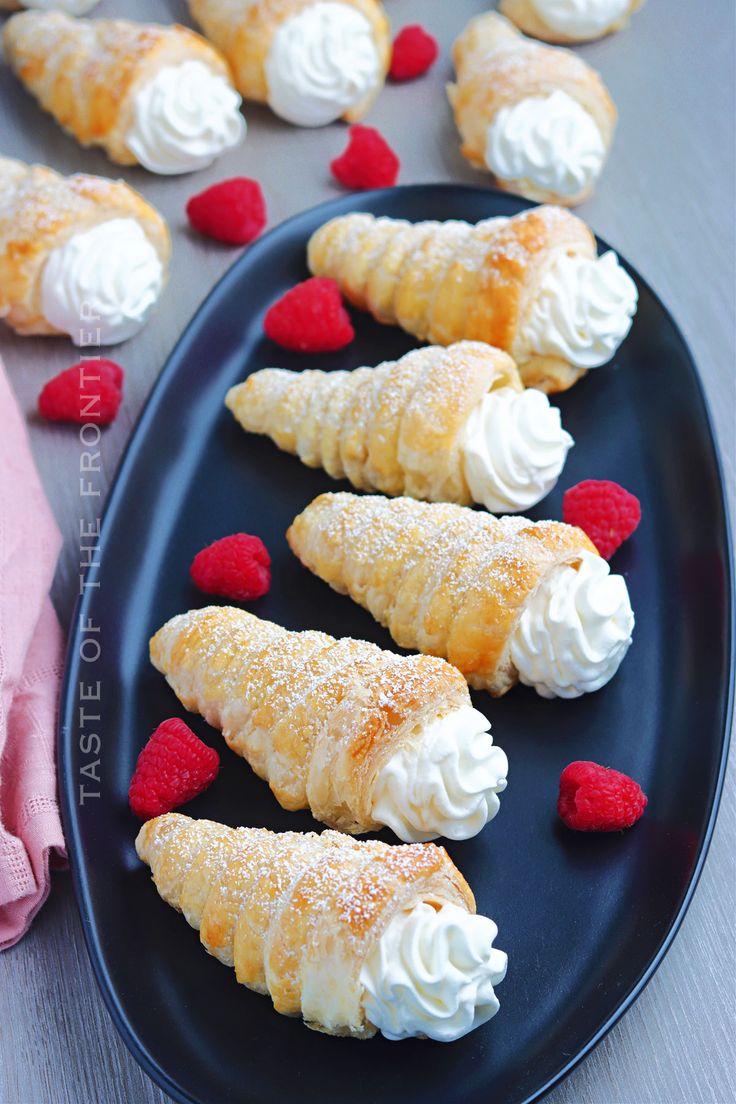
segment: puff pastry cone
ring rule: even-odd
[[[519,511],[536,503],[554,487],[573,439],[562,429],[559,412],[540,391],[525,389],[510,356],[481,342],[461,342],[448,347],[434,346],[417,349],[394,361],[350,371],[288,371],[276,368],[257,371],[227,393],[226,404],[247,432],[268,434],[280,448],[297,454],[307,466],[322,467],[335,479],[347,478],[358,489],[468,505],[477,501],[493,512]]]
[[[320,495],[294,521],[287,534],[289,544],[302,563],[331,586],[365,607],[391,634],[398,645],[448,659],[474,687],[500,697],[519,681],[534,687],[541,696],[571,698],[600,688],[614,676],[630,644],[634,620],[624,578],[609,574],[609,567],[582,530],[556,521],[533,522],[518,516],[497,517],[452,504],[426,504],[407,498],[390,499],[341,493]]]
[[[277,1012],[302,1018],[309,1028],[333,1035],[369,1038],[379,1030],[391,1040],[419,1036],[450,1042],[490,1019],[500,1007],[493,989],[505,976],[506,955],[492,946],[498,930],[489,918],[477,915],[472,891],[443,848],[430,843],[392,846],[376,841],[359,841],[329,830],[322,833],[274,833],[262,828],[234,828],[170,812],[144,824],[135,840],[138,855],[150,868],[158,893],[195,928],[206,951],[234,970],[237,982],[270,997]]]
[[[364,116],[383,87],[391,56],[390,26],[379,0],[256,0],[188,0],[192,16],[229,61],[236,87],[246,99],[267,103],[278,116],[298,126],[321,126],[340,118],[354,123]]]
[[[0,315],[19,335],[69,334],[77,345],[113,344],[132,336],[145,322],[160,295],[166,279],[171,243],[165,219],[125,182],[81,174],[65,177],[42,165],[29,165],[14,159],[0,158]]]
[[[506,787],[507,761],[502,750],[494,746],[486,717],[473,709],[463,677],[444,660],[423,656],[400,656],[358,639],[337,639],[317,631],[293,632],[236,608],[209,607],[174,617],[151,639],[150,658],[187,709],[198,712],[222,733],[229,747],[266,780],[279,803],[288,810],[309,809],[317,820],[354,835],[388,826],[406,842],[440,837],[467,838],[479,832],[499,809],[498,794]]]
[[[19,78],[44,108],[83,146],[100,146],[112,161],[124,165],[139,164],[153,172],[167,175],[193,171],[210,165],[219,155],[237,145],[245,135],[245,122],[239,110],[241,99],[231,83],[227,65],[221,54],[203,37],[177,24],[166,26],[111,19],[79,20],[60,12],[27,11],[9,18],[3,36],[5,57]]]
[[[541,206],[513,216],[487,219],[475,225],[459,220],[414,223],[360,213],[336,217],[317,229],[308,243],[308,263],[313,275],[334,278],[349,301],[383,323],[397,324],[421,340],[448,346],[462,340],[481,341],[506,351],[515,360],[523,383],[549,393],[568,389],[589,369],[608,362],[628,333],[637,306],[637,289],[612,250],[598,258],[594,236],[582,220],[560,207]]]
[[[494,11],[474,18],[454,43],[453,57],[457,74],[456,83],[448,85],[448,94],[462,140],[461,152],[475,167],[492,172],[499,188],[542,202],[554,202],[569,206],[579,204],[590,195],[603,168],[613,137],[617,114],[612,100],[599,75],[589,65],[569,51],[540,44],[524,37],[512,23]]]
[[[509,19],[525,34],[548,42],[560,44],[572,44],[593,40],[622,29],[628,24],[630,16],[643,5],[643,0],[500,0],[499,11]]]

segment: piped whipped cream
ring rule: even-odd
[[[544,275],[524,328],[523,340],[532,351],[540,355],[560,356],[581,368],[595,368],[609,361],[629,332],[637,308],[638,296],[636,285],[621,266],[615,253],[610,251],[595,259],[562,255],[554,260]]]
[[[562,564],[552,570],[531,597],[522,613],[511,640],[511,658],[521,682],[532,687],[544,698],[574,698],[601,688],[615,675],[631,643],[634,618],[625,581],[621,575],[611,575],[608,563],[598,555],[584,551],[578,568]]]
[[[489,170],[502,180],[530,184],[537,188],[571,198],[586,190],[596,179],[602,168],[606,151],[602,135],[593,117],[570,94],[558,89],[546,95],[527,97],[498,111],[487,130],[485,158]]]
[[[191,172],[208,166],[221,154],[239,144],[246,134],[246,123],[240,112],[241,97],[224,77],[199,60],[187,60],[178,65],[164,67],[134,95],[133,124],[126,137],[127,146],[143,166],[152,172],[167,175]]]
[[[466,424],[463,448],[465,476],[474,501],[481,503],[491,512],[504,513],[525,510],[540,501],[554,487],[565,463],[567,453],[574,443],[573,439],[562,427],[559,409],[550,405],[547,395],[531,388],[518,392],[508,386],[487,393],[472,412]]]
[[[23,7],[27,9],[34,9],[47,11],[52,10],[61,11],[73,16],[83,16],[94,8],[99,2],[99,0],[22,0]]]
[[[330,0],[303,8],[286,20],[277,28],[265,65],[269,105],[276,114],[293,124],[310,127],[325,125],[339,118],[348,109],[377,87],[381,78],[381,64],[368,19],[353,7]]]
[[[448,901],[438,909],[423,901],[410,909],[402,911],[393,918],[364,964],[359,978],[364,989],[363,1006],[367,1017],[389,1041],[421,1035],[442,1042],[455,1041],[493,1017],[500,1007],[493,988],[506,977],[507,955],[492,946],[498,929],[490,918],[469,913]]]
[[[475,835],[495,816],[499,808],[498,794],[506,788],[508,765],[505,753],[493,744],[489,721],[471,706],[465,706],[431,723],[416,744],[398,750],[382,767],[375,781],[372,814],[375,820],[390,827],[403,842],[422,842],[441,836],[453,839],[465,839]]]
[[[68,333],[76,345],[89,344],[89,332],[94,334],[96,344],[111,345],[128,339],[143,326],[163,287],[164,271],[156,251],[137,221],[127,218],[108,220],[72,237],[63,245],[50,252],[43,271],[41,283],[41,308],[46,319],[61,332]]]
[[[606,30],[620,19],[629,8],[630,0],[531,0],[532,6],[551,29],[560,33],[573,37],[595,36]]]

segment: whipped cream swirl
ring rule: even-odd
[[[470,706],[465,706],[429,724],[418,743],[398,750],[379,771],[374,787],[372,814],[375,820],[390,827],[403,842],[422,842],[441,836],[453,839],[465,839],[475,835],[495,816],[499,808],[498,794],[506,788],[508,765],[505,753],[493,744],[489,720]]]
[[[164,271],[156,250],[136,220],[128,218],[108,220],[72,237],[63,245],[51,251],[44,267],[41,283],[41,308],[48,322],[62,332],[69,334],[76,345],[88,344],[90,332],[103,346],[119,343],[134,335],[144,324],[163,287]]]
[[[51,10],[62,11],[73,16],[83,16],[94,8],[99,2],[99,0],[22,0],[23,7],[27,9],[34,9],[47,11]]]
[[[378,86],[381,79],[381,64],[368,19],[355,8],[330,0],[313,4],[288,18],[277,29],[265,64],[269,105],[276,114],[293,124],[310,127],[322,126],[336,120]]]
[[[578,569],[563,564],[552,570],[529,600],[520,617],[511,640],[511,659],[518,671],[521,682],[532,687],[544,698],[574,698],[599,689],[614,676],[631,643],[634,618],[625,581],[621,575],[611,575],[608,563],[596,554],[584,550]]]
[[[190,172],[207,167],[222,153],[238,145],[246,134],[246,123],[240,112],[241,97],[224,77],[199,60],[187,60],[178,65],[164,67],[135,93],[132,126],[126,137],[127,146],[143,166],[151,172],[168,175]]]
[[[388,1039],[397,1040],[421,1035],[442,1042],[453,1042],[489,1020],[500,1008],[494,989],[506,975],[507,955],[491,946],[497,934],[497,927],[489,918],[469,913],[453,903],[444,903],[439,909],[421,901],[411,909],[400,912],[393,918],[364,963],[359,979],[364,988],[363,1007],[368,1020]]]
[[[554,486],[564,465],[568,451],[574,444],[573,438],[562,428],[559,409],[550,405],[547,395],[531,388],[518,392],[508,386],[487,393],[472,412],[466,424],[463,448],[465,476],[474,501],[481,503],[491,512],[504,513],[525,510],[540,501]]]
[[[605,31],[625,14],[630,5],[630,0],[531,0],[531,5],[548,26],[553,30],[572,37],[596,36]]]
[[[555,259],[543,277],[523,332],[523,340],[535,354],[560,356],[579,368],[595,368],[609,361],[629,332],[637,308],[638,296],[636,285],[621,266],[615,253],[609,251],[597,259],[563,255]]]
[[[527,97],[498,111],[487,129],[485,159],[489,170],[502,180],[572,198],[587,189],[596,179],[602,168],[606,151],[602,135],[593,117],[578,102],[559,88],[547,95]]]

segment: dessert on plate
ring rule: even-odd
[[[135,842],[138,855],[150,868],[158,893],[196,929],[206,950],[234,971],[238,982],[270,996],[277,1012],[302,1017],[308,1027],[329,1034],[367,1039],[378,1032],[393,1040],[419,1036],[450,1043],[489,1020],[500,1008],[493,988],[505,978],[507,955],[493,947],[497,926],[485,916],[478,916],[472,891],[443,848],[430,843],[392,846],[378,841],[359,841],[329,830],[321,834],[275,833],[260,828],[235,828],[170,812],[143,825]]]
[[[630,330],[637,303],[637,289],[612,250],[598,257],[595,237],[583,221],[562,207],[540,206],[509,217],[488,218],[474,225],[460,220],[415,222],[357,213],[332,218],[312,235],[308,247],[308,264],[314,275],[334,278],[351,304],[371,312],[379,322],[397,324],[419,339],[446,346],[461,340],[482,341],[508,352],[515,361],[524,384],[551,393],[569,388],[589,370],[609,362]]]
[[[309,808],[317,820],[354,835],[388,826],[407,843],[443,836],[458,839],[476,835],[499,810],[498,794],[505,789],[508,764],[503,751],[493,745],[489,721],[472,706],[465,682],[456,670],[440,658],[396,655],[365,641],[335,638],[316,631],[293,632],[236,608],[214,606],[186,613],[169,620],[151,640],[150,657],[186,708],[200,712],[269,785],[282,807],[292,810]]]
[[[119,19],[80,20],[58,12],[27,11],[10,17],[3,34],[5,56],[16,74],[41,104],[83,146],[101,146],[112,161],[124,165],[139,164],[154,173],[169,175],[190,172],[211,165],[218,156],[242,142],[247,127],[239,109],[241,100],[231,83],[227,65],[220,53],[201,36],[183,26],[138,23]]]
[[[111,345],[128,339],[143,326],[164,288],[170,253],[169,232],[164,218],[125,182],[81,174],[65,177],[42,165],[29,165],[14,159],[0,157],[0,316],[20,335],[68,334],[77,345]]]
[[[609,566],[581,529],[555,521],[532,522],[520,516],[496,517],[453,504],[427,504],[412,499],[327,493],[319,496],[297,517],[286,534],[291,548],[303,564],[340,593],[346,593],[386,626],[399,646],[446,658],[461,671],[471,685],[500,697],[519,681],[533,687],[541,696],[571,698],[599,689],[614,676],[631,642],[634,620],[624,577],[609,574]]]
[[[209,39],[223,52],[231,67],[234,83],[245,99],[267,103],[276,115],[297,126],[320,127],[341,118],[354,123],[364,116],[383,87],[391,56],[389,23],[379,0],[199,0],[189,0],[190,11]]]
[[[643,0],[500,0],[499,9],[504,16],[513,21],[520,30],[526,34],[552,43],[576,43],[593,40],[623,28],[628,24],[631,14],[641,7]]]
[[[460,342],[449,347],[431,346],[411,351],[399,360],[349,371],[288,371],[272,367],[254,373],[227,393],[226,404],[247,431],[269,435],[280,448],[297,454],[306,465],[323,468],[335,479],[348,478],[358,489],[468,505],[477,501],[493,512],[514,512],[533,506],[554,487],[573,441],[562,427],[559,412],[540,391],[524,388],[513,360],[500,350],[478,342]]]
[[[556,202],[567,206],[579,204],[590,195],[603,167],[611,145],[616,121],[616,108],[598,73],[574,53],[527,39],[504,17],[492,12],[473,18],[452,47],[457,77],[456,83],[448,85],[448,93],[462,141],[462,153],[474,166],[491,172],[500,188],[540,202]]]

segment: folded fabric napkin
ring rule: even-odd
[[[63,635],[48,595],[62,538],[43,492],[29,447],[23,420],[0,360],[0,570],[0,950],[10,947],[23,936],[50,889],[50,864],[66,858],[56,793],[55,746],[56,711],[63,661]]]

